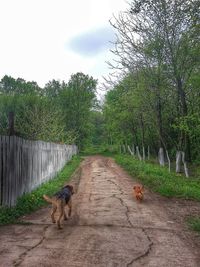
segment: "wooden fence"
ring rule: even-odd
[[[74,145],[64,145],[39,141],[30,141],[14,136],[0,136],[0,206],[14,206],[18,197],[25,193],[30,192],[44,182],[49,180],[55,176],[73,156],[73,155],[77,153],[77,147]]]

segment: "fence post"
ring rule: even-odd
[[[8,131],[8,135],[11,136],[15,135],[14,124],[14,112],[9,112],[8,117],[8,124],[9,122],[8,128],[9,126]]]

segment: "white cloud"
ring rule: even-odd
[[[6,74],[16,78],[20,77],[30,81],[34,80],[41,86],[53,79],[68,80],[71,74],[80,71],[90,75],[95,75],[97,79],[107,72],[107,65],[104,63],[108,56],[108,51],[103,50],[95,56],[95,54],[91,57],[83,56],[81,53],[75,52],[70,49],[66,49],[66,44],[75,37],[80,36],[87,32],[109,27],[109,20],[112,16],[112,14],[125,9],[127,5],[124,0],[86,0],[84,1],[77,0],[0,0],[0,79]]]
[[[109,41],[114,41],[115,36],[114,31],[111,27],[102,27],[104,28],[94,29],[91,31],[83,33],[73,38],[67,43],[66,48],[71,49],[71,50],[80,54],[87,57],[90,56],[95,56],[104,51],[110,49],[111,45]]]

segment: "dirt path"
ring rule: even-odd
[[[4,267],[15,266],[37,267],[44,266],[91,267],[89,266],[106,267],[124,267],[128,266],[141,267],[139,266],[158,267],[195,267],[200,266],[200,242],[194,243],[192,237],[195,235],[186,230],[180,220],[175,220],[175,209],[172,208],[178,205],[172,204],[167,205],[165,199],[149,192],[145,192],[145,199],[143,203],[136,203],[132,196],[132,188],[134,181],[110,159],[99,156],[87,157],[82,164],[80,182],[78,176],[74,178],[74,183],[77,191],[73,198],[73,207],[72,218],[65,222],[62,230],[57,230],[56,226],[51,224],[49,215],[50,207],[44,208],[30,215],[24,217],[23,220],[30,223],[29,225],[15,225],[0,227],[0,266]],[[179,206],[177,210],[181,210]]]

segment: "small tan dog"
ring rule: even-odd
[[[133,194],[137,201],[142,201],[143,200],[144,190],[144,186],[142,185],[143,186],[139,185],[135,185],[134,187],[133,185]]]
[[[56,222],[54,216],[57,209],[58,209],[59,215],[57,221],[57,223],[58,229],[62,229],[60,223],[63,216],[64,216],[64,220],[67,220],[67,216],[65,212],[65,208],[66,204],[69,208],[68,215],[69,218],[71,216],[72,204],[72,198],[71,198],[74,193],[74,190],[72,185],[66,185],[58,192],[52,197],[46,196],[48,195],[43,195],[43,198],[48,202],[52,204],[51,218],[53,223],[55,223]]]

